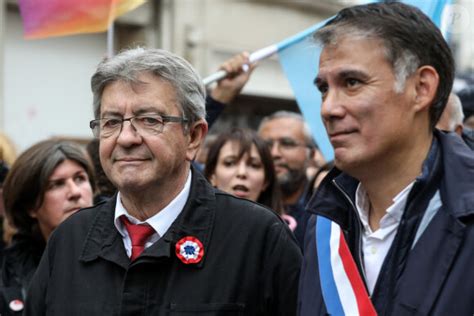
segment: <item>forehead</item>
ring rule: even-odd
[[[266,122],[261,126],[260,133],[261,137],[266,139],[270,138],[274,139],[283,138],[285,137],[303,141],[305,140],[304,129],[304,123],[300,120],[295,118],[287,117],[282,118],[276,118]]]
[[[168,82],[160,78],[149,73],[142,73],[136,76],[137,82],[132,82],[124,80],[119,80],[112,82],[105,87],[102,95],[101,104],[101,113],[108,111],[116,111],[121,112],[124,110],[129,109],[133,111],[137,111],[150,108],[161,112],[168,113],[173,110],[178,108],[177,95],[175,88]]]
[[[219,154],[220,157],[231,156],[237,156],[239,153],[241,149],[242,143],[236,140],[228,140],[222,147]],[[253,143],[252,142],[250,149],[243,153],[243,156],[251,154],[249,155],[252,157],[256,157],[260,158],[260,155],[255,144]]]
[[[379,39],[356,36],[355,38],[341,37],[334,43],[326,45],[323,49],[320,56],[318,78],[324,79],[328,76],[341,74],[341,72],[350,71],[370,72],[382,69],[392,71],[392,68],[386,57],[386,49],[381,39]]]
[[[68,159],[66,159],[57,165],[50,176],[50,178],[58,177],[62,176],[67,175],[70,173],[75,173],[79,171],[84,171],[84,169],[79,163],[74,160]]]

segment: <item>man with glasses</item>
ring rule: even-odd
[[[100,159],[105,172],[118,189],[117,195],[107,201],[73,215],[52,235],[27,297],[26,315],[215,315],[219,314],[266,315],[294,315],[296,306],[296,293],[301,254],[296,242],[283,221],[273,212],[254,203],[217,191],[190,165],[208,129],[205,119],[205,93],[200,78],[190,65],[180,57],[162,50],[148,50],[137,48],[103,61],[92,78],[95,120],[90,122],[91,129],[100,142]]]
[[[309,127],[300,114],[294,112],[282,111],[278,111],[264,118],[261,123],[258,130],[259,136],[263,138],[267,143],[271,152],[273,159],[278,182],[281,190],[285,207],[287,214],[295,218],[297,225],[294,231],[295,236],[302,247],[307,219],[310,217],[304,210],[304,207],[311,193],[306,175],[306,171],[309,166],[315,150]]]

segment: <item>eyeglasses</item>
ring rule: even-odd
[[[283,138],[275,139],[269,139],[265,140],[265,143],[271,151],[274,145],[275,144],[279,144],[278,145],[281,150],[285,150],[287,151],[292,150],[298,147],[309,147],[309,145],[302,143],[300,143],[290,138],[284,137]]]
[[[150,136],[162,133],[164,125],[170,122],[187,123],[188,119],[181,117],[156,115],[140,115],[127,118],[103,118],[90,121],[90,127],[92,130],[94,137],[99,138],[106,138],[119,135],[122,130],[124,121],[129,121],[134,130],[142,136]]]

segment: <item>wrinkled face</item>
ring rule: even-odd
[[[92,206],[93,200],[93,194],[87,173],[81,165],[72,160],[65,160],[56,167],[49,178],[42,205],[36,210],[31,212],[30,216],[37,219],[43,237],[47,240],[52,232],[61,222],[81,208]]]
[[[408,139],[413,136],[416,131],[413,127],[414,112],[411,101],[414,97],[412,88],[413,82],[409,77],[405,83],[405,87],[401,93],[394,92],[396,79],[391,66],[384,57],[384,51],[380,42],[374,39],[357,39],[343,38],[335,44],[324,48],[320,57],[319,73],[315,82],[323,97],[321,112],[324,124],[335,153],[335,163],[337,167],[353,175],[357,174],[362,170],[369,170],[372,163],[380,163],[400,153],[406,144]]]
[[[275,167],[277,177],[279,184],[284,186],[288,183],[294,183],[298,186],[305,178],[305,172],[309,159],[309,150],[306,145],[303,123],[296,119],[292,118],[277,118],[266,122],[261,127],[259,131],[259,136],[265,140],[269,144]]]
[[[228,141],[221,149],[219,153],[218,159],[214,173],[211,177],[211,183],[219,189],[239,197],[248,199],[253,201],[257,201],[261,193],[265,190],[267,186],[264,169],[260,156],[255,145],[252,145],[250,153],[246,153],[238,160],[239,144],[234,141]]]
[[[189,148],[190,136],[185,132],[182,124],[178,122],[169,122],[164,124],[162,132],[154,135],[142,135],[136,131],[129,121],[124,121],[121,133],[105,138],[100,138],[100,147],[99,151],[101,163],[107,176],[121,192],[142,192],[148,189],[169,190],[177,188],[176,184],[186,176],[189,169],[189,163],[194,157],[197,148]],[[148,73],[143,73],[137,77],[141,84],[118,81],[111,83],[105,87],[102,96],[100,118],[127,118],[139,115],[160,115],[181,117],[175,90],[170,84]]]

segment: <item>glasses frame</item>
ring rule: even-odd
[[[271,152],[276,143],[278,149],[281,150],[288,151],[293,150],[299,147],[302,147],[311,148],[311,146],[305,143],[301,143],[294,140],[290,138],[288,138],[282,137],[284,138],[272,139],[268,139],[264,140],[265,143]],[[285,141],[291,141],[291,145],[287,144],[285,144]]]
[[[149,117],[154,119],[161,118],[160,128],[156,130],[156,134],[161,134],[166,123],[179,123],[183,124],[189,121],[187,118],[183,117],[172,116],[162,115],[138,115],[125,118],[104,118],[91,120],[89,123],[89,127],[90,127],[95,138],[109,138],[113,136],[118,136],[122,132],[124,123],[125,121],[129,121],[133,129],[142,136],[144,136],[142,132],[141,134],[135,125],[134,126],[133,120],[137,118],[145,118]],[[107,120],[113,120],[111,119],[120,121],[120,127],[114,132],[107,136],[101,136],[101,126],[100,122]]]

